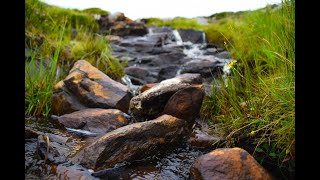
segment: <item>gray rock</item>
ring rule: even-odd
[[[205,37],[203,34],[204,32],[191,29],[178,29],[178,31],[180,35],[183,42],[187,42],[189,41],[193,43],[204,43],[207,41],[203,38]]]
[[[221,62],[214,59],[194,59],[196,60],[192,60],[184,64],[181,69],[181,73],[200,73],[203,78],[212,77],[216,75],[216,73],[220,72],[219,69],[219,68],[223,68],[219,66],[220,63]],[[221,72],[222,74],[222,69]]]

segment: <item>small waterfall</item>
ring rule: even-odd
[[[126,84],[134,96],[136,96],[139,92],[139,86],[137,86],[132,83],[130,78],[126,75],[121,78],[122,82]]]
[[[177,44],[178,45],[183,45],[183,42],[181,37],[178,31],[176,29],[172,31],[172,33]]]
[[[204,31],[202,34],[202,39],[203,39],[202,43],[206,43],[206,35]]]
[[[148,28],[148,32],[147,36],[152,36],[154,33],[152,28]]]
[[[67,130],[73,133],[74,133],[86,136],[96,136],[100,134],[96,133],[92,133],[92,132],[80,129],[66,128]]]

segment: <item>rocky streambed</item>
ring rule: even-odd
[[[227,64],[231,62],[230,54],[223,49],[211,44],[206,43],[205,33],[191,29],[185,30],[178,30],[167,27],[157,28],[147,28],[142,24],[131,22],[125,22],[125,17],[121,24],[129,23],[128,31],[113,29],[114,35],[108,35],[113,51],[113,55],[123,61],[129,61],[121,82],[115,81],[83,59],[77,61],[63,80],[56,84],[54,90],[52,110],[53,115],[47,120],[27,119],[25,133],[25,171],[26,179],[197,179],[271,179],[270,175],[245,150],[238,148],[219,148],[224,141],[224,137],[209,135],[209,125],[207,120],[198,118],[204,95],[210,95],[211,83],[216,76],[225,76],[228,72]]]

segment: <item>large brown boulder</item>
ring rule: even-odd
[[[201,85],[193,85],[193,86],[182,89],[172,95],[166,104],[163,112],[164,114],[168,114],[182,119],[190,121],[195,119],[199,114],[203,99],[204,95],[205,95],[204,91],[205,90],[201,88]]]
[[[179,91],[192,86],[191,84],[197,84],[202,82],[201,78],[199,74],[183,74],[171,79],[169,79],[162,81],[158,84],[136,96],[131,99],[130,104],[130,110],[134,118],[139,121],[143,121],[155,118],[162,114],[165,114],[164,110],[166,105],[168,101],[173,95]],[[186,90],[177,94],[176,97],[171,100],[166,109],[166,113],[167,112],[174,115],[180,115],[180,117],[185,117],[182,111],[189,110],[196,114],[200,106],[201,107],[203,95],[202,90],[195,87],[188,90]],[[191,95],[193,97],[187,97],[187,102],[184,102],[183,106],[175,107],[171,107],[178,102],[182,102],[180,97],[185,97]],[[174,113],[176,112],[172,112],[179,109],[176,108],[180,108],[178,113]],[[195,114],[191,116],[193,117],[197,115]],[[184,112],[190,115],[188,112]],[[190,109],[194,108],[194,110]],[[197,95],[195,94],[200,93]]]
[[[128,124],[129,123],[127,119],[125,114],[119,110],[115,109],[111,109],[91,108],[90,108],[78,111],[68,114],[63,115],[58,118],[58,121],[66,127],[76,129],[80,129],[92,132],[93,133],[106,133],[123,126]]]
[[[125,161],[130,162],[130,161],[142,159],[155,153],[159,148],[169,144],[182,141],[182,138],[190,132],[184,120],[168,115],[163,115],[156,119],[146,122],[136,123],[119,128],[104,135],[85,147],[74,157],[73,162],[78,163],[88,168],[95,170],[100,170],[112,167],[116,164]]]
[[[167,102],[173,94],[180,90],[190,86],[190,84],[184,83],[177,83],[173,84],[165,83],[159,83],[159,84],[146,91],[145,91],[137,96],[133,97],[130,102],[130,110],[132,114],[133,117],[138,121],[144,121],[156,118],[157,117],[162,113]]]
[[[227,148],[223,149],[217,149],[207,154],[201,156],[196,160],[192,166],[191,171],[191,176],[196,180],[215,180],[228,179],[247,180],[251,179],[258,180],[270,180],[272,179],[268,172],[264,168],[246,151],[240,148]]]
[[[72,112],[86,108],[93,108],[118,109],[124,112],[128,111],[131,95],[127,87],[120,83],[113,80],[105,74],[100,71],[85,60],[78,60],[74,65],[69,74],[63,81],[58,83],[55,88],[55,93],[53,96],[53,113],[60,115]]]

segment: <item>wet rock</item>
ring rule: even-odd
[[[167,79],[172,78],[176,76],[177,72],[180,68],[180,66],[178,65],[163,65],[165,66],[161,66],[161,70],[159,72],[159,81],[161,81]]]
[[[119,110],[115,109],[107,109],[93,108],[90,108],[86,109],[75,112],[58,117],[58,121],[66,127],[76,129],[80,129],[92,132],[93,133],[106,133],[113,130],[128,124],[129,123],[125,116],[126,116],[124,113]]]
[[[166,64],[168,65],[175,64],[182,64],[186,62],[186,59],[183,57],[186,57],[182,50],[180,50],[176,49],[176,50],[169,53],[163,54],[158,55],[154,57],[154,58],[150,64],[153,66],[158,66],[158,67],[162,66]]]
[[[190,132],[186,125],[186,121],[177,118],[169,115],[163,115],[156,119],[146,122],[136,123],[119,128],[102,136],[79,152],[72,161],[75,163],[79,162],[81,165],[94,170],[100,170],[112,167],[116,164],[124,161],[128,162],[141,159],[153,154],[159,148],[169,144],[181,141],[183,137]]]
[[[157,42],[155,46],[160,46],[160,47],[155,47],[151,49],[153,50],[146,52],[152,55],[157,55],[161,54],[170,53],[171,51],[171,50],[163,48],[161,48],[161,47],[164,43],[165,42],[161,42],[161,45],[159,45]]]
[[[188,87],[192,84],[202,82],[199,74],[183,74],[173,78],[162,81],[160,83],[148,90],[143,92],[137,96],[133,97],[130,102],[130,110],[134,118],[138,121],[143,121],[155,118],[159,116],[163,111],[167,103],[171,96],[180,90]]]
[[[232,58],[231,55],[231,53],[226,51],[221,51],[223,52],[220,52],[214,55],[217,57],[223,59],[228,59]]]
[[[130,102],[130,110],[134,118],[138,121],[144,121],[146,120],[155,118],[161,114],[167,102],[173,94],[179,90],[190,86],[189,84],[183,83],[176,83],[172,82],[174,83],[160,83],[152,88],[132,98]]]
[[[178,29],[178,31],[180,35],[183,42],[187,42],[189,41],[193,43],[205,43],[204,34],[204,32],[191,29]]]
[[[142,85],[147,83],[145,80],[141,79],[128,75],[126,75],[128,79],[129,78],[131,82],[134,86]]]
[[[193,146],[203,148],[211,148],[218,147],[221,142],[225,141],[225,138],[214,135],[210,135],[205,132],[204,132],[200,130],[196,129],[192,134],[189,140],[190,144]]]
[[[78,60],[70,71],[69,75],[63,80],[65,88],[67,88],[71,93],[73,95],[85,106],[91,108],[113,108],[122,110],[124,112],[128,112],[129,103],[131,95],[127,87],[120,83],[113,80],[86,61],[84,60]],[[60,104],[68,104],[65,100]],[[61,111],[57,114],[63,114]]]
[[[40,158],[46,160],[44,161],[54,163],[56,164],[64,162],[67,160],[67,156],[70,155],[72,149],[65,144],[63,144],[53,141],[56,139],[50,139],[50,137],[48,135],[42,134],[38,136],[37,149],[37,153],[40,157]]]
[[[192,124],[197,116],[199,116],[200,109],[202,104],[203,98],[205,94],[203,89],[202,89],[200,85],[196,86],[197,85],[193,85],[193,86],[182,89],[173,94],[165,105],[163,113],[171,115],[182,119],[187,120]]]
[[[25,139],[37,138],[39,134],[39,133],[35,131],[28,127],[25,127]]]
[[[268,173],[248,152],[240,148],[227,148],[225,149],[217,149],[207,154],[200,156],[194,163],[191,169],[191,176],[196,180],[207,180],[234,179],[243,180],[252,179],[267,180],[272,179]]]
[[[217,73],[218,71],[219,73],[219,66],[218,66],[220,62],[213,59],[194,59],[196,60],[192,60],[186,63],[182,66],[181,73],[197,73],[201,74],[202,77],[211,77]]]
[[[61,180],[66,180],[70,179],[70,180],[74,179],[83,180],[99,180],[99,178],[96,178],[92,176],[90,172],[86,169],[78,165],[70,166],[59,165],[58,164],[56,173],[57,173],[56,179]]]
[[[131,80],[132,84],[137,85],[142,85],[148,83],[153,83],[158,81],[158,74],[156,73],[152,73],[151,74],[150,69],[144,68],[142,67],[132,66],[124,69],[125,72]]]
[[[67,93],[70,91],[66,90],[66,91],[58,92],[53,94],[52,99],[52,107],[51,105],[52,112],[53,114],[60,115],[71,113],[80,110],[88,108],[82,104],[75,96],[70,93]]]
[[[145,68],[132,66],[130,67],[128,67],[124,69],[125,74],[138,78],[142,79],[150,75],[149,71]]]

